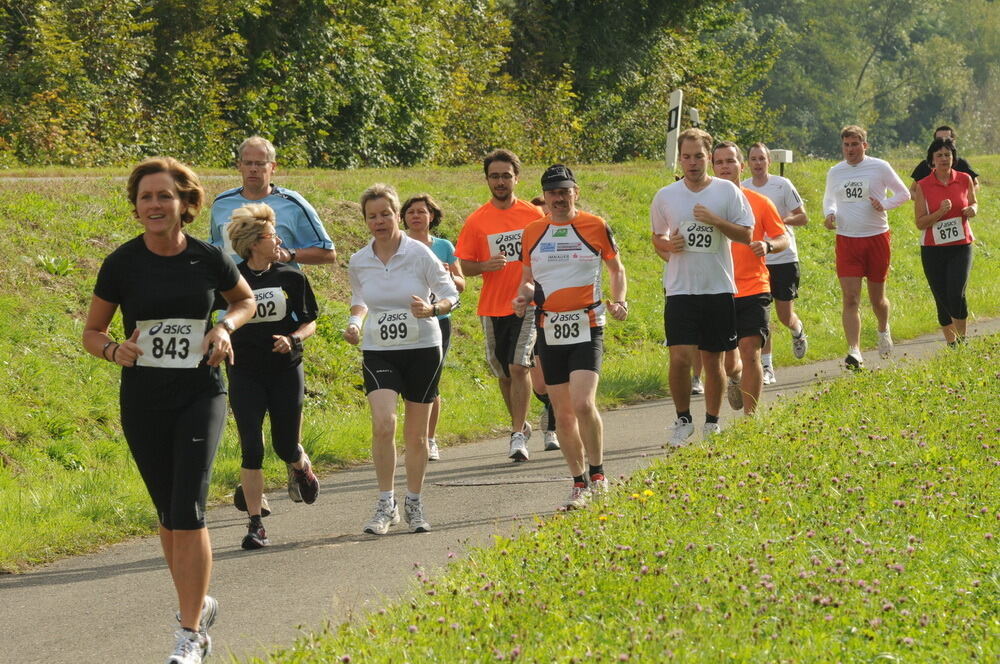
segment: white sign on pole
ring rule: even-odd
[[[672,91],[669,97],[669,109],[667,129],[665,159],[667,169],[671,171],[675,169],[677,161],[677,141],[680,130],[680,118],[683,96],[682,90],[679,89]]]

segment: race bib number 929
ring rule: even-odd
[[[699,253],[715,253],[719,251],[723,243],[721,233],[718,229],[711,225],[693,221],[681,224],[681,231],[685,240],[684,251]]]

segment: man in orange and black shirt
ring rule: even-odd
[[[627,318],[626,277],[610,227],[602,218],[576,209],[579,189],[572,171],[563,164],[554,164],[544,172],[541,183],[549,215],[528,225],[523,234],[523,267],[520,290],[512,304],[516,315],[532,316],[539,328],[539,349],[546,386],[555,411],[563,454],[574,480],[570,495],[563,507],[570,509],[584,507],[591,494],[606,491],[608,484],[603,467],[603,424],[596,406],[596,393],[603,354],[603,333],[606,311],[619,321]],[[612,300],[604,304],[601,286],[602,264],[607,267]],[[533,300],[537,308],[537,316],[528,308]]]
[[[743,153],[735,143],[724,141],[715,146],[712,153],[713,170],[716,177],[730,181],[739,186],[750,205],[755,223],[749,245],[733,243],[731,247],[737,291],[735,297],[738,348],[726,353],[725,367],[728,377],[727,396],[731,407],[752,416],[757,407],[763,387],[763,371],[761,361],[761,350],[769,334],[770,307],[771,301],[769,272],[766,263],[766,255],[788,248],[789,240],[784,223],[774,203],[764,195],[741,186],[740,178],[744,165]]]
[[[527,202],[517,199],[514,193],[521,167],[518,156],[507,150],[497,150],[484,157],[484,172],[492,195],[491,200],[469,215],[459,235],[455,251],[466,277],[482,275],[483,281],[477,312],[482,322],[486,341],[487,360],[498,381],[512,423],[509,456],[514,461],[528,461],[527,439],[531,436],[531,427],[526,420],[532,392],[530,373],[535,336],[533,316],[517,317],[511,305],[521,282],[521,263],[522,231],[530,222],[543,216],[541,210]]]

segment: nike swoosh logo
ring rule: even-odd
[[[206,440],[203,438],[192,438],[192,442],[194,443],[198,443],[203,442]]]
[[[194,260],[191,260],[190,263],[191,264],[193,265],[198,263],[201,261],[197,259]]]

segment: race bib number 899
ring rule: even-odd
[[[417,342],[419,338],[419,326],[411,311],[403,309],[383,312],[369,316],[366,320],[366,330],[372,343],[379,346],[388,347],[407,345]]]
[[[163,319],[157,320],[138,321],[135,326],[140,330],[137,344],[144,353],[137,358],[137,366],[160,368],[197,368],[202,359],[202,346],[205,330],[205,321],[198,319]]]

